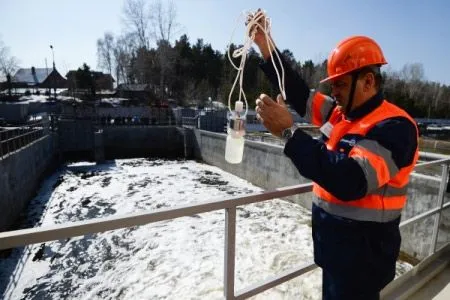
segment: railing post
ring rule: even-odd
[[[4,154],[8,154],[10,152],[9,147],[9,142],[10,144],[9,138],[9,134],[7,130],[6,132],[6,141],[5,139],[6,147],[6,153]]]
[[[437,206],[440,210],[437,214],[435,218],[435,221],[433,229],[432,242],[431,247],[432,245],[432,253],[429,254],[432,254],[436,252],[436,251],[438,239],[439,227],[441,218],[442,210],[444,203],[445,193],[447,188],[447,184],[449,167],[448,163],[446,163],[442,165],[442,173],[439,191],[438,197]]]
[[[14,135],[13,133],[12,142],[11,140],[13,147],[13,151],[14,153],[17,149],[16,142],[16,133],[17,135],[16,131],[18,130],[14,130]]]
[[[224,267],[224,289],[225,299],[230,300],[235,299],[234,293],[235,273],[235,244],[236,222],[236,207],[230,208],[225,208],[225,244]]]

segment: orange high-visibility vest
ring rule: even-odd
[[[363,170],[367,181],[367,194],[360,199],[349,201],[343,201],[337,198],[316,183],[313,185],[314,203],[329,213],[338,216],[361,221],[388,222],[399,217],[406,202],[407,187],[409,176],[413,169],[418,158],[419,153],[417,148],[413,162],[409,165],[399,170],[392,158],[390,151],[374,140],[363,138],[355,143],[347,156],[357,161]],[[339,108],[334,108],[327,122],[323,127],[327,126],[329,133],[329,138],[326,142],[327,149],[331,151],[339,151],[337,147],[342,138],[346,135],[353,134],[364,137],[375,125],[384,120],[396,117],[405,117],[415,125],[415,121],[404,111],[398,107],[384,100],[380,106],[362,118],[352,121],[345,119],[343,114]],[[311,107],[311,120],[313,124],[318,125],[322,123],[331,109],[328,97],[316,92]]]

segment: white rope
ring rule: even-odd
[[[285,87],[285,74],[281,59],[278,52],[275,49],[275,45],[270,37],[271,21],[263,11],[259,11],[255,14],[249,13],[243,13],[238,17],[236,26],[233,31],[227,53],[228,54],[228,58],[231,64],[238,72],[229,94],[228,103],[229,112],[232,113],[231,104],[231,98],[237,83],[239,80],[239,91],[238,102],[243,98],[245,102],[246,111],[243,117],[247,116],[248,108],[248,103],[243,88],[243,73],[249,49],[250,49],[253,43],[257,29],[260,30],[265,34],[268,48],[270,53],[272,63],[276,73],[280,91],[284,100],[286,100]],[[235,65],[231,58],[230,52],[230,48],[234,34],[238,25],[240,24],[242,17],[246,17],[248,22],[246,28],[243,46],[233,51],[233,58],[241,57],[239,66]],[[281,76],[275,63],[273,53],[274,52],[281,68]],[[265,21],[262,27],[260,23],[259,23],[264,17]]]

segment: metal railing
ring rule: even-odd
[[[19,127],[9,128],[4,128],[5,130],[0,131],[0,159],[9,154],[16,151],[33,142],[47,135],[49,130],[49,121],[37,123]]]
[[[285,142],[281,139],[271,134],[255,132],[249,132],[244,136],[246,140],[256,141],[271,144],[284,146]],[[319,132],[319,127],[314,125],[298,125],[298,127],[312,136],[317,136]]]
[[[248,298],[310,271],[318,267],[312,262],[289,270],[239,291],[235,292],[235,266],[236,222],[236,210],[238,206],[265,201],[276,198],[281,198],[312,191],[312,183],[280,188],[270,191],[231,198],[214,200],[197,204],[183,206],[167,209],[125,215],[100,218],[61,225],[33,228],[0,233],[0,249],[6,249],[38,243],[118,229],[141,225],[224,209],[225,215],[224,293],[226,299],[244,299]],[[447,183],[450,157],[432,162],[427,162],[416,165],[415,171],[435,165],[443,165],[441,181],[438,196],[438,206],[428,211],[402,222],[399,227],[407,226],[433,215],[438,215],[434,224],[432,253],[436,251],[437,238],[441,212],[450,207],[450,202],[444,204],[445,189]]]
[[[182,117],[182,125],[185,126],[191,126],[195,128],[198,128],[198,125],[199,115],[197,115],[193,117]]]
[[[105,116],[97,117],[94,121],[97,126],[109,127],[130,126],[170,126],[175,125],[175,119],[170,115],[167,116],[149,117],[132,116],[112,117]]]
[[[58,121],[65,120],[80,120],[93,122],[92,123],[97,126],[108,127],[132,126],[136,127],[141,126],[173,126],[177,124],[175,118],[170,111],[166,110],[159,114],[151,115],[151,114],[142,116],[140,115],[124,115],[120,116],[96,115],[77,115],[63,114],[55,115]]]

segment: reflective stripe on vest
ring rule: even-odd
[[[418,158],[418,149],[416,149],[415,157],[411,165],[404,167],[399,170],[392,158],[391,152],[376,141],[368,139],[362,139],[355,144],[348,155],[360,165],[365,175],[367,182],[367,194],[360,199],[349,201],[343,201],[337,198],[315,183],[312,190],[315,195],[314,203],[331,214],[351,219],[363,221],[388,222],[398,218],[406,202],[407,187],[410,175]],[[341,112],[335,107],[329,121],[334,127],[330,137],[326,143],[327,148],[332,151],[336,151],[336,147],[341,139],[348,134],[353,134],[365,136],[370,129],[383,120],[396,117],[403,117],[415,124],[414,120],[404,111],[384,100],[381,105],[372,112],[358,120],[353,121],[345,120]]]
[[[329,213],[338,216],[360,221],[385,222],[389,222],[394,220],[398,218],[401,214],[402,209],[390,210],[386,210],[363,208],[355,206],[343,205],[330,202],[319,198],[320,197],[315,196],[313,200],[314,203]]]

